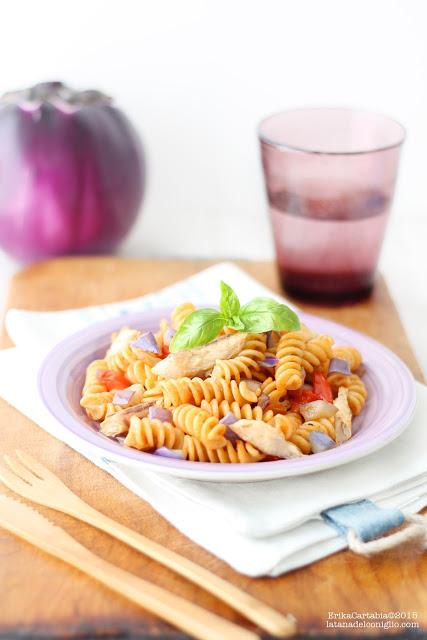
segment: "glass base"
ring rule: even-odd
[[[284,270],[278,270],[282,286],[286,293],[295,298],[305,301],[320,304],[336,304],[354,302],[366,298],[371,294],[374,283],[375,272],[337,273],[333,274],[317,272],[313,273]]]

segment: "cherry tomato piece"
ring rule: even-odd
[[[320,398],[328,402],[333,403],[333,395],[331,387],[325,376],[319,372],[314,372],[313,377],[313,391],[320,396]]]
[[[291,410],[295,412],[299,412],[299,405],[304,404],[311,402],[322,399],[322,397],[317,393],[309,389],[300,389],[288,392],[291,400]]]
[[[120,372],[115,371],[111,370],[101,370],[97,372],[97,377],[100,381],[104,383],[108,391],[124,389],[130,386],[130,381]]]
[[[170,352],[169,350],[169,346],[164,344],[163,343],[162,350],[162,354],[161,354],[164,358],[168,356]]]

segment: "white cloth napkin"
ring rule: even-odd
[[[42,359],[49,348],[60,339],[96,321],[157,306],[166,308],[189,298],[197,304],[210,303],[218,298],[218,280],[223,279],[236,289],[243,302],[256,295],[274,295],[231,263],[222,263],[197,274],[182,282],[145,297],[115,304],[56,312],[9,311],[6,320],[7,329],[17,347],[0,352],[0,395],[52,435],[60,439],[109,472],[129,489],[151,504],[155,509],[188,537],[225,561],[238,571],[251,576],[269,575],[274,576],[310,563],[345,547],[347,541],[321,519],[320,512],[329,507],[368,497],[381,507],[399,508],[405,513],[415,513],[427,504],[427,459],[419,454],[427,448],[427,431],[423,425],[427,410],[427,387],[417,384],[418,403],[415,416],[409,428],[397,440],[378,452],[350,464],[311,475],[259,483],[231,484],[198,482],[155,474],[103,459],[89,446],[72,435],[47,412],[38,395],[36,377]]]

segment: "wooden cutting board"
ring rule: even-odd
[[[19,446],[37,457],[59,475],[69,486],[86,500],[110,516],[201,564],[282,611],[290,611],[298,618],[301,637],[320,637],[333,634],[334,630],[327,627],[329,612],[415,612],[421,629],[427,630],[427,558],[414,551],[400,551],[370,560],[343,552],[276,579],[251,579],[240,575],[180,534],[148,505],[125,489],[113,479],[0,400],[1,453],[10,452]],[[0,529],[0,638],[183,638],[182,634],[74,570],[17,539]],[[37,310],[56,310],[129,298],[151,292],[188,276],[213,263],[204,261],[162,261],[109,258],[65,258],[38,264],[21,271],[12,279],[7,306]],[[106,535],[63,515],[41,507],[37,508],[103,558],[169,589],[231,620],[246,624],[236,613],[200,589]],[[340,307],[301,307],[369,334],[394,350],[410,367],[417,379],[422,380],[422,375],[384,282],[380,279],[371,300]],[[238,263],[249,273],[274,290],[280,291],[273,263]],[[341,638],[349,635],[366,637],[372,630],[341,629]],[[403,630],[396,626],[388,630],[374,628],[371,633],[381,636]],[[11,343],[3,332],[2,347]]]

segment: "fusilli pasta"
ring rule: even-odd
[[[184,458],[191,461],[218,463],[252,463],[261,461],[266,457],[252,445],[241,440],[237,440],[235,444],[229,441],[222,447],[215,449],[206,447],[196,438],[189,435],[185,435],[182,449]]]
[[[207,448],[216,449],[225,446],[227,441],[224,435],[226,426],[219,422],[217,418],[195,406],[190,404],[183,404],[173,410],[173,423],[184,432],[199,439]]]
[[[133,415],[130,420],[129,430],[125,439],[124,445],[141,450],[149,450],[164,447],[175,449],[181,448],[184,440],[184,435],[182,431],[171,424],[167,422],[161,422],[159,419],[139,418]]]
[[[351,371],[353,372],[357,371],[360,367],[362,362],[362,358],[360,352],[355,347],[349,346],[333,346],[333,357],[334,357],[346,360],[348,363]]]
[[[288,390],[296,390],[302,386],[304,379],[304,357],[307,340],[305,333],[301,331],[285,333],[281,338],[277,347],[276,355],[279,361],[276,367],[275,374],[275,379],[277,390],[283,391]]]
[[[104,358],[90,363],[86,371],[86,376],[81,399],[80,404],[86,410],[87,416],[94,420],[103,420],[106,414],[108,404],[112,402],[114,392],[108,390],[106,385],[100,379],[98,375],[98,371],[104,371],[108,370],[108,363]]]
[[[337,373],[329,375],[327,379],[332,388],[335,393],[338,393],[340,387],[348,388],[348,403],[353,415],[359,415],[365,404],[367,396],[367,389],[360,377],[355,374],[348,376]]]
[[[269,398],[269,402],[277,402],[281,400],[286,394],[287,390],[283,388],[279,388],[276,380],[271,377],[267,377],[262,383],[261,390],[262,394],[266,394]]]
[[[303,358],[303,367],[306,372],[310,374],[317,369],[327,369],[327,368],[332,357],[332,347],[333,341],[332,337],[323,335],[318,335],[306,343]]]
[[[211,374],[213,378],[224,378],[228,383],[232,378],[239,382],[242,376],[248,379],[252,378],[254,373],[260,369],[259,361],[263,360],[266,352],[266,336],[263,334],[249,334],[242,350],[238,356],[227,360],[217,360],[214,368]]]
[[[178,330],[185,319],[189,315],[195,311],[196,307],[190,302],[185,302],[174,309],[171,314],[172,326],[174,330]]]
[[[225,400],[218,402],[215,398],[209,402],[206,400],[202,400],[200,407],[211,415],[215,416],[216,418],[221,419],[229,413],[232,413],[236,419],[250,419],[267,421],[272,418],[274,414],[273,411],[265,411],[259,406],[253,406],[249,403],[242,405],[235,401],[231,403]]]
[[[136,360],[133,362],[131,362],[126,370],[126,376],[130,382],[134,383],[138,383],[142,385],[146,390],[152,389],[155,387],[159,380],[158,376],[155,375],[151,367],[142,360]]]
[[[298,413],[292,411],[285,415],[277,415],[268,422],[280,429],[286,439],[298,447],[302,453],[307,454],[311,453],[311,444],[309,438],[310,431],[321,431],[333,439],[335,439],[335,431],[333,425],[333,419],[322,419],[303,422],[303,417]]]
[[[231,380],[229,384],[222,378],[216,379],[208,378],[204,379],[197,377],[193,378],[179,378],[162,381],[155,387],[144,395],[146,398],[155,397],[162,398],[165,407],[177,406],[181,404],[190,403],[199,406],[203,400],[210,401],[215,398],[219,403],[223,400],[230,402],[235,401],[241,405],[248,402],[252,403],[256,402],[261,392],[261,388],[256,391],[251,390],[246,381],[242,381],[239,385],[235,380]]]

